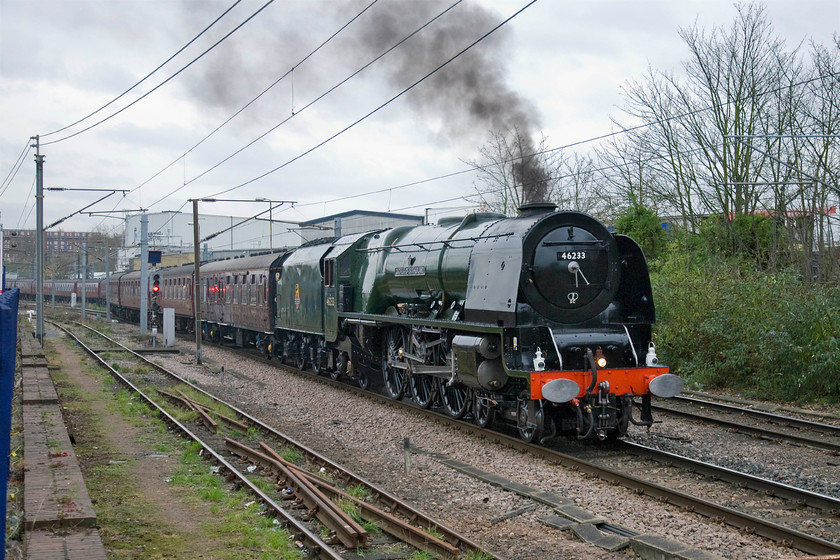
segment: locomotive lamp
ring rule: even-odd
[[[533,359],[533,363],[535,371],[545,371],[545,359],[541,350],[542,349],[538,347],[535,353],[535,358]]]
[[[655,347],[654,343],[652,341],[649,345],[649,349],[646,358],[646,366],[654,366],[658,365],[658,358],[656,354]]]
[[[607,361],[605,356],[601,347],[598,347],[595,353],[596,364],[599,368],[603,368],[607,366]]]

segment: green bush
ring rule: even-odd
[[[778,251],[778,247],[787,247],[787,231],[784,226],[768,216],[757,214],[739,214],[730,220],[724,215],[720,214],[706,218],[701,225],[700,233],[710,253],[731,258],[746,259],[762,268],[768,268],[774,255],[778,261],[781,256]]]
[[[667,241],[666,233],[662,226],[662,221],[652,210],[637,204],[626,209],[620,214],[615,223],[616,232],[627,235],[639,243],[648,259],[655,258],[665,249]]]
[[[774,274],[758,271],[743,263],[717,257],[697,258],[684,251],[672,251],[656,265],[652,279],[657,311],[656,341],[661,359],[692,386],[701,389],[726,388],[749,396],[777,400],[802,402],[840,399],[840,286],[805,284],[798,274],[787,270]]]

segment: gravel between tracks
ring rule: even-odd
[[[423,454],[412,455],[412,472],[404,473],[403,440],[410,437],[412,445],[450,457],[532,487],[554,492],[574,500],[580,507],[633,530],[657,534],[732,560],[793,558],[797,552],[631,492],[458,431],[441,426],[410,411],[379,405],[369,400],[316,383],[271,365],[246,360],[210,345],[202,346],[204,367],[195,366],[192,345],[179,341],[182,355],[159,355],[153,359],[236,405],[441,520],[454,529],[510,559],[621,559],[632,557],[632,551],[607,552],[580,541],[573,534],[548,527],[537,520],[553,513],[544,506],[495,524],[491,519],[532,503],[452,470]],[[715,452],[722,463],[728,455],[745,460],[754,452],[749,445],[728,446],[717,431],[706,454]],[[704,441],[703,428],[670,418],[666,435],[692,441]],[[779,459],[794,471],[798,460],[795,447],[791,455]],[[768,442],[755,442],[757,454]],[[652,434],[664,429],[661,423],[653,428]],[[137,332],[126,327],[124,332]]]

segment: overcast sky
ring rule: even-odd
[[[319,100],[314,100],[451,5],[455,0],[379,0],[314,55],[304,58],[365,8],[371,0],[276,1],[171,81],[109,120],[68,139],[152,90],[259,10],[267,0],[243,0],[183,52],[116,103],[78,125],[53,134],[114,99],[189,42],[236,1],[114,0],[0,0],[0,177],[6,178],[32,135],[41,135],[46,187],[131,190],[93,206],[92,210],[192,211],[187,199],[213,196],[236,199],[263,198],[298,202],[281,216],[289,220],[305,220],[353,209],[423,214],[425,210],[468,206],[461,197],[474,194],[474,174],[463,173],[405,188],[398,187],[466,170],[465,160],[475,160],[491,126],[511,122],[524,123],[535,135],[544,134],[551,148],[572,144],[612,131],[611,116],[623,121],[621,87],[644,77],[648,67],[678,73],[688,53],[677,32],[682,27],[730,26],[737,13],[731,1],[537,1],[439,72],[365,119],[368,115],[528,4],[528,0],[491,0],[460,3],[400,47]],[[791,47],[809,40],[828,45],[840,28],[840,0],[774,0],[763,3],[778,35]],[[14,179],[0,187],[0,221],[6,229],[34,228],[34,152],[29,152]],[[47,225],[93,202],[103,194],[90,192],[46,192],[44,212]],[[249,216],[266,209],[265,204],[203,204],[202,213]],[[81,216],[62,223],[66,231],[120,226],[119,220]],[[191,149],[260,93],[289,72],[263,96],[195,149]],[[495,113],[469,114],[477,106]]]

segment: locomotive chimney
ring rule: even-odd
[[[527,217],[554,212],[557,208],[556,204],[548,202],[537,202],[533,203],[525,204],[519,207],[519,217]]]

